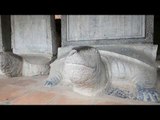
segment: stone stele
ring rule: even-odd
[[[94,46],[75,46],[65,47],[59,48],[58,53],[58,58],[51,64],[51,68],[49,76],[45,82],[45,86],[50,87],[56,85],[63,85],[70,86],[76,92],[83,95],[90,96],[96,96],[111,95],[119,97],[145,101],[152,102],[159,102],[159,93],[155,86],[157,79],[157,67],[155,62],[157,49],[158,45],[146,44],[133,44],[129,45],[116,45]]]
[[[23,76],[27,76],[44,75],[48,74],[50,69],[49,65],[56,55],[57,51],[56,39],[55,26],[55,22],[53,16],[49,15],[11,15],[11,19],[12,37],[12,43],[13,53],[18,55],[22,57],[23,58],[22,73]]]

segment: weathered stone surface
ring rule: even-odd
[[[23,60],[23,64],[22,69],[23,67],[22,72],[22,74],[25,76],[31,76],[40,75],[44,75],[48,74],[50,70],[49,63],[47,64],[41,64],[43,65],[39,64],[33,64],[29,62],[26,62],[24,58]]]
[[[0,52],[0,75],[2,75],[10,77],[14,77],[21,76],[22,74],[22,59],[21,57],[16,55],[12,53],[6,52]]]
[[[57,48],[56,41],[54,21],[53,16],[47,15],[13,15],[11,16],[12,34],[12,41],[13,53],[20,55],[22,58],[23,56],[23,70],[22,74],[25,76],[40,75],[49,73],[49,64],[52,59],[53,59],[57,52]]]
[[[59,54],[57,60],[51,64],[51,69],[50,74],[45,84],[47,86],[53,86],[59,83],[63,85],[68,85],[72,87],[74,91],[84,95],[91,96],[107,94],[116,96],[124,98],[128,98],[141,100],[155,102],[159,102],[159,93],[156,91],[155,86],[157,78],[157,67],[155,63],[156,54],[157,50],[157,46],[151,45],[147,45],[147,47],[144,45],[124,45],[118,46],[114,45],[114,47],[109,46],[103,47],[105,46],[98,46],[96,50],[94,47],[87,47],[82,46],[78,47],[67,47],[59,49]],[[104,50],[103,48],[107,49],[109,50]],[[149,53],[146,51],[150,51]]]
[[[79,45],[99,45],[114,44],[118,44],[143,43],[153,43],[153,16],[147,15],[97,15],[62,15],[62,46]]]

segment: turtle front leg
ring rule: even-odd
[[[52,87],[58,84],[59,82],[60,84],[61,78],[62,78],[60,74],[55,74],[54,76],[50,77],[45,81],[44,86],[47,87]]]

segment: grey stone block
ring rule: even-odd
[[[57,53],[57,46],[56,41],[55,28],[54,17],[50,15],[13,15],[11,16],[12,38],[12,43],[13,53],[20,55],[22,58],[23,56],[23,70],[22,74],[25,76],[31,76],[35,75],[48,74],[49,72],[49,63],[52,59]]]

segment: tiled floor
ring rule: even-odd
[[[82,96],[77,93],[73,92],[72,91],[70,88],[61,87],[57,86],[52,88],[47,88],[43,86],[44,82],[44,80],[48,77],[46,76],[36,76],[32,77],[21,77],[7,78],[1,77],[0,80],[0,104],[3,105],[133,105],[137,104],[140,105],[142,104],[149,105],[154,103],[148,103],[139,101],[124,99],[119,98],[112,96],[107,96],[99,98]]]

